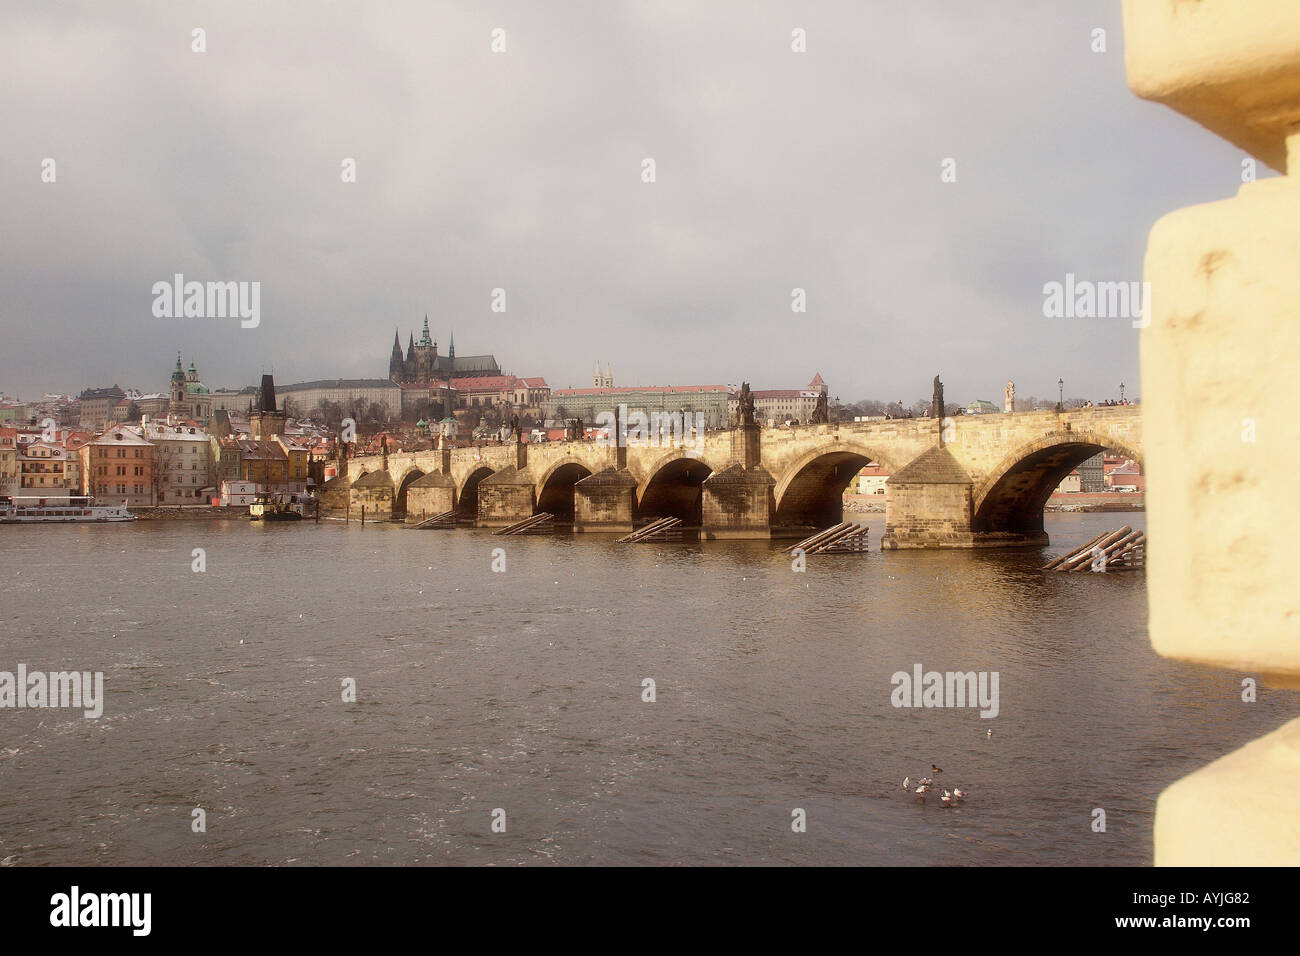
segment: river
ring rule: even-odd
[[[1241,702],[1241,676],[1157,658],[1147,640],[1143,573],[1041,574],[1044,558],[1144,515],[1048,514],[1046,551],[877,553],[811,557],[803,574],[769,542],[671,542],[618,546],[610,536],[499,538],[480,531],[416,531],[385,524],[259,524],[228,520],[0,528],[0,669],[103,671],[104,714],[92,720],[71,709],[0,709],[0,863],[13,864],[1149,864],[1155,799],[1167,784],[1300,714],[1300,694],[1262,689],[1258,703]],[[924,670],[998,673],[998,716],[986,720],[975,707],[895,708],[891,674]],[[936,783],[970,791],[956,808],[902,792],[937,763]],[[884,516],[865,515],[875,548]],[[1093,832],[1094,807],[1106,811],[1106,832]],[[493,548],[504,548],[505,571],[492,572]],[[356,702],[343,701],[346,679],[356,682]],[[654,680],[655,701],[642,700],[644,679]],[[804,812],[806,832],[792,829],[796,807]]]

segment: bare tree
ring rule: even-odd
[[[159,443],[154,445],[153,464],[153,481],[154,499],[156,503],[163,503],[165,499],[165,494],[169,472],[173,464],[177,463],[178,459],[176,445],[170,443],[166,444]]]

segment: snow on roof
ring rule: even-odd
[[[99,446],[120,445],[148,446],[152,444],[146,440],[135,430],[124,426],[119,426],[114,428],[107,430],[94,440],[91,444]]]
[[[144,427],[145,437],[152,441],[187,441],[208,442],[209,436],[202,429],[196,426],[187,424],[178,424],[174,425],[150,421]]]

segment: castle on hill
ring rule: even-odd
[[[431,340],[427,316],[426,314],[421,339],[416,341],[412,332],[405,356],[400,345],[399,335],[396,329],[390,362],[389,379],[398,384],[421,384],[439,381],[451,381],[458,378],[478,378],[502,375],[495,357],[490,354],[459,357],[455,354],[453,333],[446,356],[439,356],[437,342]]]

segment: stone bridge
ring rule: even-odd
[[[1141,420],[1138,405],[1064,411],[982,415],[763,428],[748,426],[707,433],[682,444],[605,445],[592,440],[441,449],[350,459],[345,474],[326,485],[326,497],[338,502],[342,492],[355,515],[364,505],[368,517],[412,520],[453,510],[480,527],[503,527],[539,512],[550,512],[580,532],[629,532],[637,524],[660,516],[677,515],[707,538],[793,537],[842,520],[842,494],[863,465],[873,460],[888,470],[884,548],[1010,546],[1044,544],[1043,506],[1059,482],[1083,461],[1105,448],[1142,461]]]

